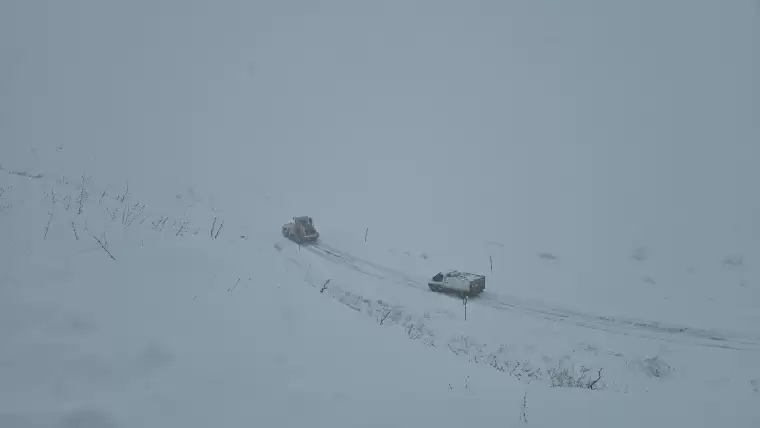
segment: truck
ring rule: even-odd
[[[483,292],[486,287],[486,280],[484,275],[453,270],[449,270],[444,272],[440,272],[431,278],[428,282],[429,288],[434,292],[441,292],[449,294],[454,294],[460,297],[468,297],[477,295]]]
[[[293,221],[287,223],[282,226],[282,232],[283,236],[299,244],[313,243],[317,241],[320,235],[314,226],[312,218],[308,216],[299,216],[293,217]]]

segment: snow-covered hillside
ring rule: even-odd
[[[278,229],[233,222],[212,211],[197,194],[178,193],[164,203],[144,208],[140,192],[101,184],[87,175],[83,193],[80,179],[15,169],[3,171],[3,235],[11,238],[4,244],[1,307],[3,343],[1,426],[25,428],[43,426],[246,426],[261,420],[272,426],[460,426],[464,424],[506,425],[555,426],[567,423],[596,426],[686,425],[711,426],[730,420],[733,426],[749,426],[758,416],[752,407],[757,398],[751,373],[757,373],[756,352],[708,348],[689,334],[663,335],[664,343],[605,333],[532,312],[529,307],[492,308],[496,293],[471,300],[466,322],[461,302],[399,280],[400,267],[365,262],[333,260],[318,249],[300,248],[280,238]],[[745,350],[755,344],[727,343]],[[639,332],[656,335],[643,326]]]
[[[760,177],[751,167],[760,154],[753,119],[752,29],[757,23],[750,6],[693,2],[643,7],[493,3],[481,10],[462,4],[386,2],[372,6],[336,1],[303,4],[183,1],[112,3],[11,1],[0,5],[0,428],[64,427],[415,426],[760,427],[760,295],[758,203],[747,197]],[[436,273],[451,268],[487,274],[487,291],[467,301],[429,291],[426,280]],[[280,225],[298,215],[311,215],[323,239],[317,246],[300,247],[280,236]]]

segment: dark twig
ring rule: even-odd
[[[81,183],[80,188],[80,193],[77,198],[76,202],[78,206],[77,215],[81,215],[83,211],[83,205],[85,201],[88,197],[88,193],[86,187],[86,174],[83,174]]]
[[[152,222],[152,228],[156,230],[163,231],[165,227],[168,220],[168,216],[162,216],[161,218]]]
[[[25,171],[18,172],[14,171],[10,171],[9,174],[17,175],[22,177],[26,177],[32,179],[39,179],[43,177],[45,175],[41,174],[31,175],[31,174]]]
[[[124,203],[126,197],[130,194],[129,189],[129,183],[130,182],[126,181],[125,189],[123,194],[119,197],[117,194],[117,200],[122,203]]]
[[[218,228],[217,227],[215,231],[215,227],[217,219],[215,216],[212,223],[212,226],[210,231],[210,235],[211,239],[217,239],[218,235],[224,224],[224,221],[221,222]]]
[[[383,321],[384,323],[385,319],[387,319],[390,314],[392,310],[389,309],[384,315],[381,319],[380,321],[380,325],[383,325]]]
[[[52,213],[48,212],[49,217],[48,220],[47,224],[45,228],[45,232],[44,235],[43,240],[46,240],[47,235],[49,230],[52,219]]]
[[[521,420],[526,424],[528,424],[527,413],[526,411],[527,407],[527,392],[524,392],[524,397],[520,419]]]
[[[108,255],[112,260],[117,261],[114,257],[110,252],[107,247],[107,243],[108,242],[104,243],[105,239],[105,233],[104,234],[104,239],[102,240],[101,240],[96,237],[87,229],[85,229],[90,235],[101,247]]]
[[[593,390],[593,389],[596,384],[601,378],[601,374],[602,368],[600,368],[598,372],[598,378],[588,384],[588,388]]]
[[[186,228],[187,220],[182,219],[181,221],[180,219],[180,226],[175,235],[176,236],[184,235],[184,233],[186,230]]]
[[[130,208],[126,220],[125,226],[128,227],[141,215],[146,206],[145,204],[141,204],[137,202]]]

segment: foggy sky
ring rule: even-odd
[[[751,1],[646,1],[640,2],[454,1],[285,1],[269,2],[176,0],[115,2],[81,0],[64,2],[11,0],[0,3],[0,164],[21,163],[34,168],[35,156],[61,145],[72,160],[59,169],[71,174],[87,173],[140,188],[163,189],[168,196],[177,186],[189,186],[232,212],[286,219],[294,215],[312,215],[325,228],[363,228],[368,222],[389,240],[422,239],[437,247],[491,237],[533,250],[548,247],[587,262],[614,251],[618,257],[636,245],[655,245],[672,259],[684,251],[695,257],[719,257],[728,252],[760,255],[755,244],[760,236],[758,114],[758,15]],[[265,204],[262,194],[278,202]]]

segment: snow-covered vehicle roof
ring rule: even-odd
[[[472,281],[483,278],[484,276],[480,274],[458,271],[460,270],[449,270],[442,272],[446,277],[455,277],[463,279],[468,281]]]

